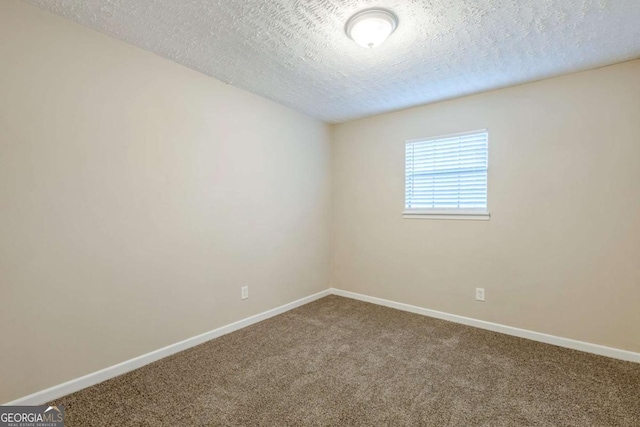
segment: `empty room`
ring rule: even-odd
[[[636,0],[134,0],[0,0],[0,427],[195,426],[640,426],[640,2]]]

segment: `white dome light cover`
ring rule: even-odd
[[[351,17],[347,22],[345,29],[347,35],[359,45],[368,48],[374,48],[381,44],[394,32],[398,25],[398,19],[396,15],[389,10],[378,8],[361,10]]]

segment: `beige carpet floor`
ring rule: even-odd
[[[167,358],[127,374],[52,402],[66,408],[66,426],[462,426],[640,426],[640,364],[628,363],[539,343],[334,296],[330,296],[305,306]]]

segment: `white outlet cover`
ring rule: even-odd
[[[476,288],[476,300],[481,301],[485,301],[485,292],[484,288]]]

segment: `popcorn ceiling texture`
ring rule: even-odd
[[[640,57],[640,0],[429,0],[376,1],[356,0],[242,0],[25,0],[30,3],[224,81],[328,122],[338,122],[624,61]],[[389,8],[399,16],[399,27],[386,43],[373,51],[359,47],[344,34],[345,21],[356,11],[372,6]]]

